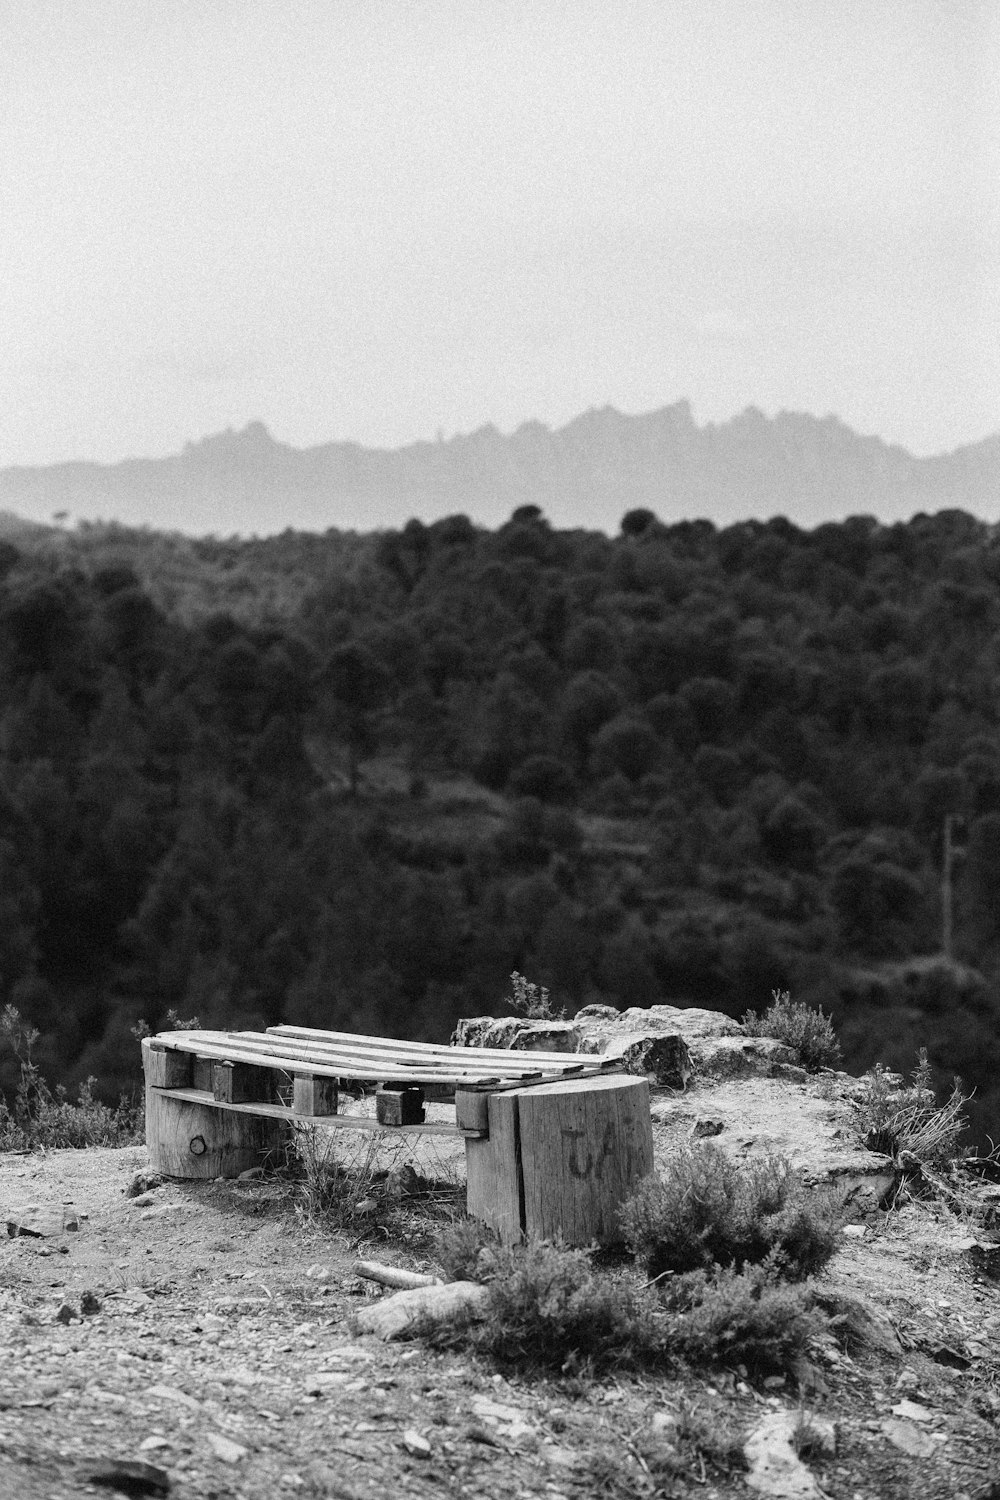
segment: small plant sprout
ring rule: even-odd
[[[524,1015],[527,1019],[544,1021],[565,1019],[565,1008],[556,1012],[551,1005],[550,992],[547,988],[530,982],[515,969],[510,976],[512,993],[507,998],[507,1003],[516,1011]]]
[[[803,1066],[813,1072],[825,1067],[834,1067],[841,1059],[841,1048],[833,1030],[831,1018],[825,1015],[821,1008],[814,1010],[803,1004],[793,1002],[789,992],[774,990],[772,994],[772,1003],[761,1018],[752,1010],[743,1015],[742,1024],[745,1034],[779,1039],[797,1050]]]

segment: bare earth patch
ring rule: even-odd
[[[208,1184],[166,1183],[143,1200],[126,1197],[126,1188],[148,1162],[144,1148],[0,1156],[0,1205],[6,1219],[33,1205],[48,1212],[48,1233],[0,1239],[0,1494],[31,1500],[117,1493],[153,1494],[161,1472],[173,1497],[340,1497],[439,1495],[573,1497],[748,1496],[740,1447],[765,1416],[806,1412],[834,1425],[834,1444],[805,1445],[804,1460],[820,1492],[837,1500],[951,1500],[1000,1496],[1000,1286],[973,1263],[965,1245],[975,1232],[943,1211],[917,1204],[886,1214],[858,1193],[855,1219],[819,1285],[833,1307],[858,1298],[876,1319],[818,1344],[799,1380],[753,1388],[736,1370],[684,1378],[513,1380],[462,1354],[350,1335],[349,1318],[378,1289],[351,1271],[359,1255],[421,1270],[430,1268],[418,1201],[386,1230],[376,1225],[333,1236],[295,1217],[290,1186],[279,1178]],[[739,1155],[782,1148],[821,1181],[825,1164],[857,1166],[832,1084],[749,1078],[656,1092],[654,1133],[661,1156],[699,1124]],[[445,1156],[417,1160],[418,1171],[461,1175],[461,1155],[450,1146]],[[111,1462],[156,1466],[116,1471]]]

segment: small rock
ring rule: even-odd
[[[88,1289],[81,1292],[80,1305],[80,1310],[81,1314],[89,1316],[102,1312],[102,1303],[98,1296],[92,1291]]]
[[[110,1459],[98,1461],[97,1465],[88,1475],[89,1482],[129,1496],[168,1495],[171,1481],[167,1472],[153,1464],[138,1460],[130,1461]]]
[[[744,1451],[749,1467],[746,1482],[749,1487],[775,1500],[820,1500],[821,1492],[812,1474],[796,1453],[793,1442],[800,1429],[800,1415],[791,1411],[777,1411],[763,1418],[746,1441]],[[832,1423],[810,1415],[809,1422],[809,1436],[815,1446],[828,1453],[835,1450],[835,1431]]]
[[[65,1232],[75,1232],[79,1230],[79,1218],[74,1210],[64,1205],[52,1206],[31,1204],[12,1210],[5,1221],[8,1237],[28,1236],[34,1238],[46,1238],[60,1235]]]
[[[423,1459],[430,1459],[432,1452],[432,1448],[430,1442],[414,1429],[407,1429],[402,1436],[402,1445],[411,1456]]]
[[[866,1226],[862,1224],[845,1224],[842,1229],[842,1234],[850,1238],[858,1239],[862,1239],[866,1237],[867,1231]]]
[[[910,1456],[924,1458],[932,1456],[937,1450],[938,1446],[933,1437],[915,1425],[912,1421],[896,1418],[887,1418],[881,1424],[881,1430],[889,1441],[898,1449]]]
[[[154,1434],[142,1440],[139,1445],[139,1452],[148,1452],[157,1451],[171,1446],[170,1440],[165,1436],[158,1434]]]
[[[139,1172],[134,1175],[125,1191],[128,1198],[134,1198],[151,1190],[163,1186],[163,1179],[161,1175],[149,1170]]]
[[[156,1193],[152,1191],[149,1191],[132,1197],[132,1203],[135,1208],[146,1208],[155,1205],[159,1200]]]
[[[337,1274],[332,1268],[319,1263],[314,1263],[308,1267],[304,1275],[308,1278],[323,1283],[328,1284],[338,1279]]]
[[[146,1396],[167,1402],[169,1404],[178,1404],[192,1410],[200,1410],[201,1403],[180,1389],[164,1384],[159,1384],[151,1387],[145,1392]]]
[[[218,1433],[209,1431],[205,1433],[205,1437],[215,1456],[227,1464],[235,1464],[245,1458],[249,1450],[244,1446]]]
[[[677,1418],[672,1413],[661,1411],[655,1412],[650,1420],[649,1429],[654,1436],[671,1441],[676,1439],[679,1424]]]
[[[59,1307],[54,1315],[55,1320],[65,1325],[77,1320],[78,1314],[71,1304],[64,1301]]]
[[[933,1420],[933,1413],[927,1408],[918,1403],[905,1398],[891,1408],[894,1416],[905,1418],[912,1421],[925,1422]]]
[[[715,1137],[722,1133],[725,1127],[722,1120],[704,1117],[699,1117],[693,1123],[690,1133],[693,1138],[702,1138]]]

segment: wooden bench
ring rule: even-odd
[[[561,1053],[454,1047],[279,1025],[263,1032],[171,1031],[143,1040],[147,1143],[153,1168],[168,1176],[203,1179],[234,1176],[283,1150],[289,1127],[435,1133],[465,1138],[469,1213],[492,1225],[506,1244],[525,1236],[564,1239],[571,1244],[616,1238],[618,1204],[653,1167],[647,1080],[623,1075],[621,1061]],[[340,1108],[343,1087],[375,1089],[376,1114],[346,1113]],[[425,1119],[425,1100],[454,1100],[454,1121]]]

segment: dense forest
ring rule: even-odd
[[[957,1072],[973,1088],[976,1130],[1000,1133],[1000,532],[958,510],[886,526],[864,515],[804,531],[787,522],[662,524],[649,509],[628,511],[618,535],[553,529],[536,506],[523,506],[492,532],[460,516],[371,535],[290,533],[264,540],[191,539],[94,523],[65,531],[8,523],[0,551],[0,993],[42,1032],[35,1056],[50,1079],[71,1085],[91,1073],[108,1099],[138,1084],[137,1021],[162,1026],[170,1009],[207,1025],[252,1027],[285,1021],[445,1040],[457,1016],[499,1010],[512,969],[550,988],[557,1005],[692,1003],[742,1014],[780,988],[832,1014],[852,1070],[880,1059],[907,1070],[924,1042],[942,1084]]]

